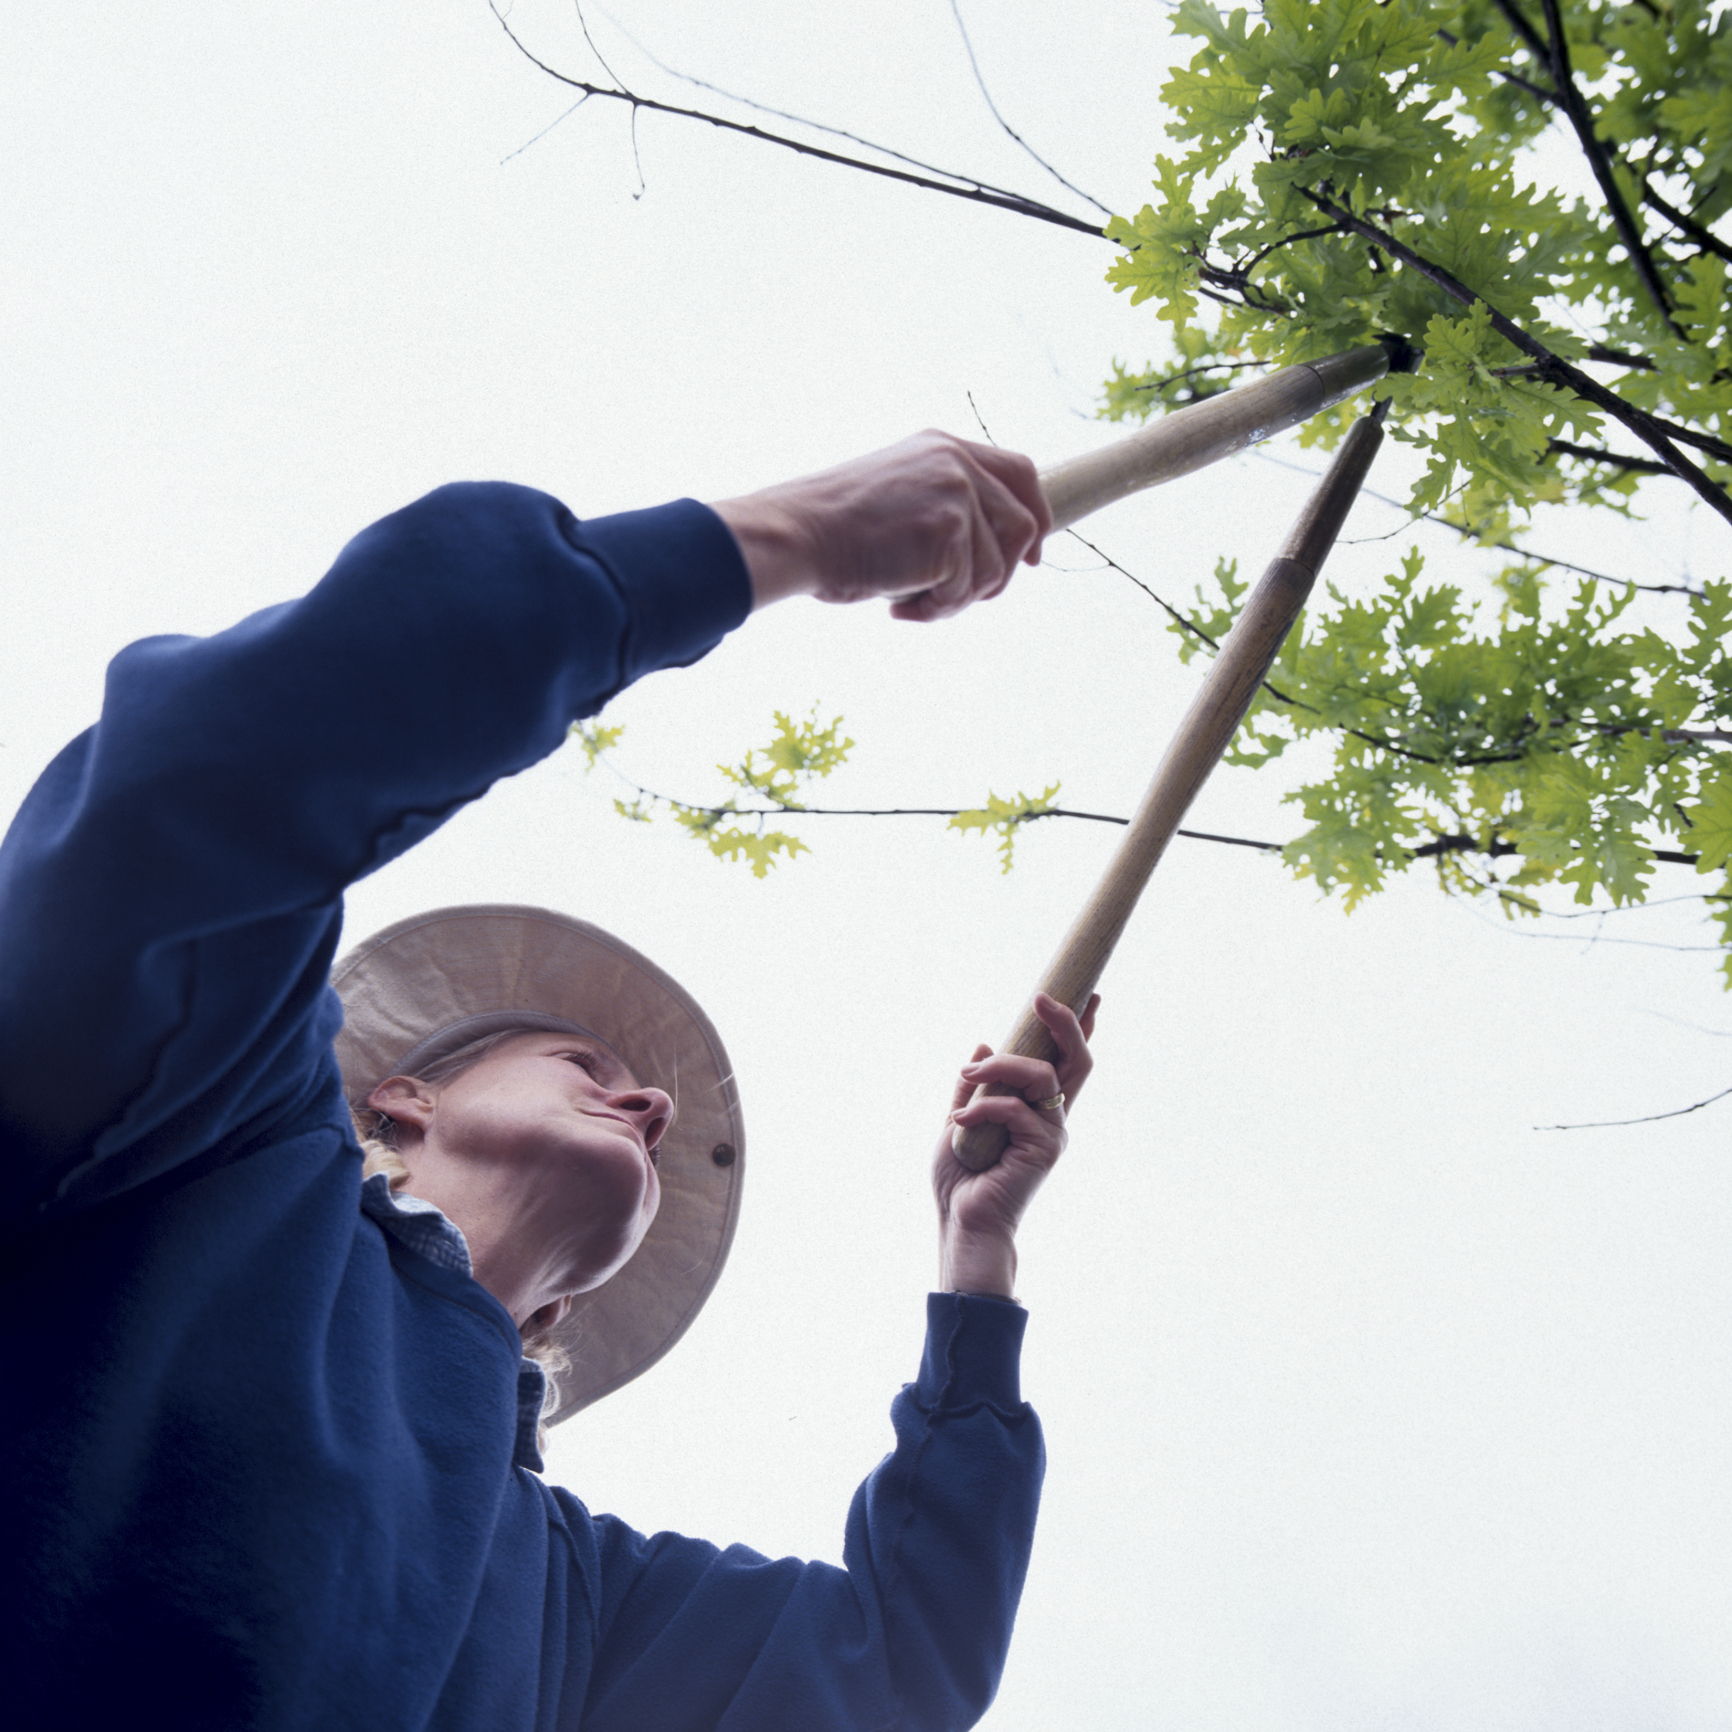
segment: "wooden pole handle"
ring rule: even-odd
[[[1223,644],[1100,881],[1041,978],[1038,988],[1081,1014],[1143,890],[1195,796],[1224,753],[1305,602],[1381,441],[1384,403],[1354,426]],[[954,1130],[953,1148],[961,1165],[978,1172],[996,1164],[1008,1138],[1003,1127],[990,1124]],[[1002,1051],[1054,1061],[1059,1057],[1050,1035],[1034,1014],[1031,995]],[[1010,1092],[999,1086],[987,1086],[975,1094]]]
[[[1392,363],[1390,347],[1379,343],[1283,369],[1264,378],[1172,412],[1126,438],[1043,471],[1039,477],[1058,531],[1127,495],[1196,470],[1305,421],[1382,377]]]

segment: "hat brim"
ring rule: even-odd
[[[555,1424],[642,1374],[675,1344],[707,1299],[727,1257],[739,1211],[745,1151],[739,1101],[731,1067],[716,1030],[686,990],[632,947],[587,922],[542,909],[504,905],[476,905],[431,911],[394,924],[355,947],[336,966],[331,979],[344,1004],[345,1022],[335,1044],[350,1104],[360,1107],[380,1080],[403,1071],[405,1059],[422,1064],[499,1028],[576,1027],[591,1031],[617,1050],[641,1083],[664,1088],[676,1100],[676,1120],[658,1150],[661,1207],[641,1246],[621,1271],[595,1291],[576,1296],[555,1337],[572,1362],[561,1378]]]

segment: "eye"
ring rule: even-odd
[[[559,1055],[593,1075],[596,1069],[596,1062],[595,1055],[589,1051],[573,1050]]]

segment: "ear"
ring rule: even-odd
[[[555,1327],[564,1320],[570,1311],[572,1303],[571,1296],[565,1295],[540,1307],[526,1319],[525,1332],[540,1332]]]
[[[386,1078],[368,1095],[366,1104],[374,1110],[388,1116],[400,1125],[409,1125],[424,1134],[431,1120],[436,1096],[418,1079],[399,1075]]]

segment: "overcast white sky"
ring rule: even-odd
[[[1712,1728],[1732,1720],[1728,1105],[1656,1126],[1558,1136],[1531,1127],[1683,1106],[1725,1085],[1730,1010],[1706,955],[1514,936],[1416,878],[1349,918],[1254,853],[1177,843],[1107,978],[1097,1071],[1065,1162],[1026,1229],[1027,1387],[1046,1421],[1052,1463],[1037,1553],[994,1729]],[[1110,436],[1087,420],[1109,362],[1158,350],[1158,321],[1103,288],[1106,245],[651,116],[588,105],[517,155],[570,101],[515,54],[482,0],[117,7],[67,1],[0,22],[0,108],[7,116],[0,273],[0,539],[8,628],[0,647],[0,811],[96,709],[105,659],[141,633],[209,630],[311,584],[349,534],[445,479],[490,475],[546,486],[582,513],[745,490],[934,424],[971,432],[970,392],[996,437],[1050,461]],[[887,1400],[913,1369],[932,1249],[924,1166],[953,1068],[977,1038],[998,1039],[1113,843],[1105,827],[1054,825],[1023,840],[1014,874],[936,821],[810,823],[812,853],[760,884],[661,827],[620,823],[611,780],[568,753],[496,792],[351,900],[353,936],[430,904],[521,899],[583,913],[650,951],[699,994],[734,1053],[750,1126],[750,1185],[733,1263],[706,1315],[661,1368],[559,1432],[550,1470],[600,1509],[770,1551],[835,1557],[848,1495],[888,1444]],[[696,800],[721,791],[711,765],[766,737],[774,707],[844,714],[857,760],[825,790],[839,804],[958,804],[1062,779],[1067,804],[1128,812],[1201,671],[1179,669],[1155,607],[1079,550],[1059,545],[998,604],[932,631],[796,604],[755,622],[695,670],[654,677],[615,706],[625,773]],[[673,66],[1061,201],[982,108],[944,0],[841,6],[617,0],[617,18]],[[1083,0],[1068,8],[976,3],[969,20],[1000,107],[1077,181],[1120,210],[1141,204],[1159,137],[1166,10],[1145,0]],[[1097,518],[1092,534],[1167,595],[1184,596],[1222,553],[1261,567],[1309,483],[1251,456]],[[1622,539],[1554,524],[1630,575],[1724,572],[1711,533],[1682,516]],[[1231,771],[1204,792],[1197,827],[1284,839],[1299,827],[1276,779]],[[511,17],[549,60],[587,66],[570,9],[519,0]],[[1706,943],[1687,905],[1608,921],[1605,937]],[[1330,576],[1367,585],[1408,545],[1407,533],[1341,550]],[[599,12],[596,39],[622,74],[682,99]],[[1366,501],[1347,539],[1400,531],[1400,516]],[[390,693],[389,656],[356,644],[354,674]],[[1393,450],[1372,485],[1400,487]]]

